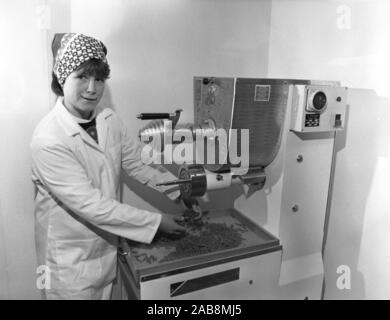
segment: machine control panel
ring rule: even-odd
[[[344,129],[345,124],[346,102],[347,88],[335,85],[293,85],[291,88],[292,113],[290,129],[297,132],[329,132]]]

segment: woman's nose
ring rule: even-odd
[[[95,80],[94,78],[90,78],[89,81],[88,85],[87,90],[88,93],[92,94],[96,93],[96,87]]]

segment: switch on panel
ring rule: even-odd
[[[342,123],[341,114],[337,114],[335,115],[335,119],[334,126],[335,128],[342,127]]]

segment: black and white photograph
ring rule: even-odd
[[[122,300],[145,301],[142,314],[150,319],[162,316],[173,318],[226,316],[233,319],[245,314],[245,300],[390,300],[390,1],[381,0],[9,0],[0,0],[0,12],[0,300]]]

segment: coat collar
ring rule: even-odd
[[[108,125],[106,120],[113,114],[113,111],[108,108],[101,109],[98,105],[98,109],[96,113],[96,124],[98,132],[99,145],[83,130],[72,115],[68,111],[63,104],[63,98],[61,97],[57,99],[54,110],[61,125],[65,131],[68,136],[75,136],[79,135],[85,142],[101,151],[105,151],[106,140],[108,132]]]

